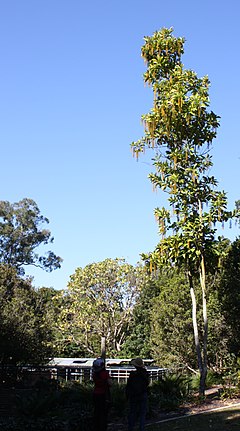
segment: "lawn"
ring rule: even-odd
[[[172,420],[153,425],[149,425],[146,429],[146,431],[205,431],[209,430],[214,431],[235,431],[240,430],[240,405],[236,406],[233,406],[226,409],[195,415],[190,416]]]

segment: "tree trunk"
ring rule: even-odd
[[[201,288],[202,292],[202,302],[203,324],[203,367],[202,372],[200,378],[200,386],[199,391],[201,395],[204,395],[205,391],[206,380],[207,374],[207,351],[208,329],[208,321],[207,312],[206,289],[206,280],[205,265],[205,261],[203,253],[201,255],[201,261],[199,271]],[[202,203],[199,199],[199,216],[202,223]]]
[[[105,364],[106,354],[106,338],[107,337],[103,336],[101,338],[101,357],[104,361],[104,365]]]
[[[208,329],[208,322],[207,311],[206,290],[205,270],[205,266],[204,257],[203,255],[201,261],[200,276],[200,280],[202,291],[202,300],[203,322],[203,370],[200,381],[200,391],[204,396],[207,373],[207,351]]]
[[[206,377],[204,371],[203,361],[201,353],[201,349],[199,339],[199,337],[197,319],[197,313],[196,300],[194,288],[193,286],[192,275],[189,273],[188,275],[190,287],[190,291],[192,302],[192,318],[194,335],[195,347],[196,349],[198,366],[200,374],[200,376],[199,395],[204,396],[205,390],[205,384],[204,384]]]

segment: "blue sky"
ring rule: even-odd
[[[162,205],[161,192],[154,193],[147,177],[152,168],[143,156],[138,163],[131,156],[130,143],[141,137],[143,132],[140,117],[152,107],[152,93],[143,83],[142,76],[145,69],[140,53],[144,37],[163,27],[174,27],[174,35],[186,37],[184,60],[185,67],[195,70],[200,77],[208,73],[211,83],[211,109],[221,116],[221,126],[214,144],[213,159],[214,164],[213,173],[219,181],[219,187],[228,192],[230,209],[240,197],[240,159],[239,136],[240,109],[239,58],[239,28],[240,2],[236,0],[223,1],[205,0],[198,2],[187,0],[164,2],[160,0],[101,1],[59,0],[0,0],[0,84],[1,200],[15,202],[27,196],[36,201],[43,215],[50,219],[49,227],[55,239],[52,249],[64,259],[62,269],[50,273],[28,269],[28,275],[34,275],[35,286],[52,286],[57,289],[64,288],[77,267],[108,258],[122,257],[134,265],[139,259],[139,253],[153,250],[158,241],[157,226],[154,219],[154,207]],[[223,232],[233,240],[239,233],[237,228]]]

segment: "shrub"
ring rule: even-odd
[[[161,380],[154,382],[153,383],[150,389],[150,393],[149,398],[150,408],[159,407],[165,410],[176,410],[183,401],[189,395],[190,385],[189,378],[183,375],[177,375],[169,374],[164,376]]]
[[[223,382],[223,374],[210,370],[209,370],[207,374],[206,383],[205,381],[206,387],[206,388],[210,388],[215,385],[224,383]],[[190,380],[191,389],[195,391],[197,391],[199,390],[200,380],[200,374],[198,373],[193,375],[192,376]]]
[[[240,396],[240,371],[238,367],[230,370],[229,370],[227,374],[226,372],[223,378],[223,386],[220,394],[222,399],[232,398],[236,398]]]
[[[49,392],[37,390],[25,393],[19,391],[19,396],[17,397],[16,412],[16,421],[20,420],[27,425],[25,427],[20,430],[30,430],[61,431],[67,429],[70,431],[90,431],[92,428],[92,414],[93,410],[92,395],[92,388],[88,385],[81,385],[78,383],[72,383],[67,385],[61,385],[58,390]],[[36,428],[31,425],[32,422],[38,424]],[[18,424],[14,429],[18,430]]]

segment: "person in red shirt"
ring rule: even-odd
[[[94,431],[107,431],[107,425],[108,413],[110,397],[110,387],[112,383],[110,378],[109,373],[105,368],[105,364],[103,358],[99,358],[93,361],[93,367],[93,375],[92,373],[94,384],[93,398],[94,404]]]

